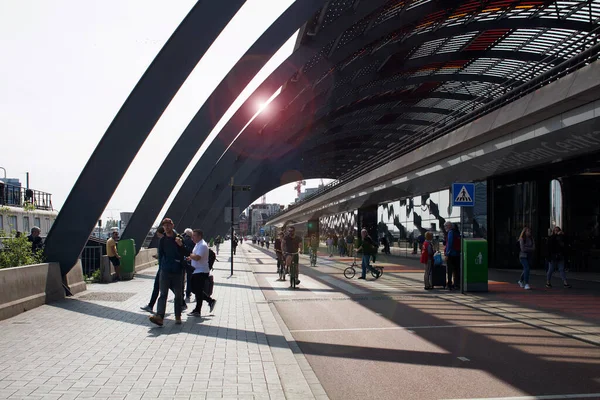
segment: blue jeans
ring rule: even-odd
[[[528,284],[529,282],[530,268],[530,264],[529,259],[525,257],[520,257],[520,261],[523,267],[523,271],[519,280],[525,284]]]
[[[558,267],[560,274],[561,279],[565,282],[566,282],[565,266],[564,260],[560,259],[554,259],[549,262],[549,266],[547,274],[547,281],[550,282],[553,274],[554,270]]]
[[[367,269],[371,269],[369,267],[370,263],[371,255],[364,255],[363,253],[362,259],[362,263],[361,265],[362,269],[362,273],[361,277],[366,279],[366,275]]]

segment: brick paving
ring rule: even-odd
[[[78,399],[83,398],[106,399],[298,399],[327,398],[326,394],[274,309],[265,301],[251,270],[245,263],[245,252],[242,247],[237,256],[234,276],[229,278],[228,246],[224,245],[215,268],[215,297],[218,301],[213,315],[208,315],[208,305],[204,305],[202,318],[183,316],[184,323],[180,326],[174,324],[172,296],[168,304],[164,328],[156,327],[148,321],[148,314],[139,308],[148,302],[157,268],[145,270],[133,280],[105,285],[97,284],[88,285],[88,290],[72,298],[35,309],[0,323],[0,399]]]

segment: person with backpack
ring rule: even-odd
[[[461,235],[457,225],[447,221],[444,225],[446,232],[446,236],[444,254],[447,267],[447,286],[449,290],[460,289],[461,285],[460,274],[461,237]]]
[[[433,236],[432,232],[425,232],[425,241],[424,241],[420,259],[420,261],[424,266],[424,290],[432,290],[432,282],[431,277],[433,268],[434,254],[435,253],[432,241],[433,240]]]
[[[535,249],[535,244],[530,227],[524,227],[518,239],[519,257],[520,262],[523,268],[523,271],[519,280],[518,283],[520,287],[526,290],[530,290],[531,288],[529,284],[530,268],[532,262],[533,256]]]
[[[554,270],[559,269],[561,279],[562,279],[564,288],[571,288],[572,286],[568,284],[565,272],[565,263],[567,252],[568,243],[563,231],[557,226],[555,226],[548,242],[549,262],[546,287],[552,289],[551,280]]]
[[[195,244],[193,251],[188,258],[191,262],[194,269],[192,277],[192,285],[196,300],[196,306],[192,312],[187,315],[192,316],[201,317],[201,310],[203,301],[207,301],[209,305],[211,314],[216,304],[216,299],[210,298],[210,272],[211,268],[210,261],[210,255],[211,251],[203,238],[203,231],[194,228],[192,237]],[[214,256],[212,261],[214,264]]]

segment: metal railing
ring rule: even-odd
[[[101,267],[103,247],[101,246],[85,246],[81,254],[81,259],[82,267],[84,275],[88,277],[92,275],[94,271],[99,270]]]
[[[51,194],[40,191],[12,185],[0,182],[0,206],[25,207],[32,204],[36,209],[47,210],[53,210],[51,198]]]
[[[443,121],[448,124],[439,130],[440,124],[436,124],[427,131],[422,131],[423,139],[410,145],[399,143],[377,156],[377,161],[368,166],[360,167],[343,175],[330,183],[280,212],[271,216],[267,222],[272,220],[322,195],[331,191],[335,188],[374,170],[392,161],[397,158],[437,139],[481,117],[533,92],[538,89],[571,73],[597,60],[600,53],[600,44],[597,36],[600,31],[600,26],[586,35],[581,41],[581,46],[588,42],[591,46],[577,55],[559,64],[547,71],[531,79],[522,85],[510,91],[468,114],[451,122]],[[550,56],[542,61],[550,63]]]

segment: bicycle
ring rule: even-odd
[[[312,267],[316,267],[317,256],[317,252],[311,248],[310,251],[310,266]]]
[[[285,281],[285,277],[287,273],[287,270],[284,257],[283,256],[280,251],[276,251],[277,263],[277,271],[279,276],[279,280],[281,281]]]
[[[353,279],[356,274],[356,269],[360,268],[356,262],[356,255],[354,255],[354,259],[351,265],[344,270],[344,276],[348,279]],[[377,266],[373,267],[370,263],[367,268],[371,272],[372,276],[376,279],[380,278],[383,274],[383,267]]]
[[[295,289],[296,289],[297,285],[297,283],[299,283],[298,277],[299,273],[298,264],[298,253],[287,253],[288,255],[292,255],[292,261],[289,269],[290,281],[290,288]]]

